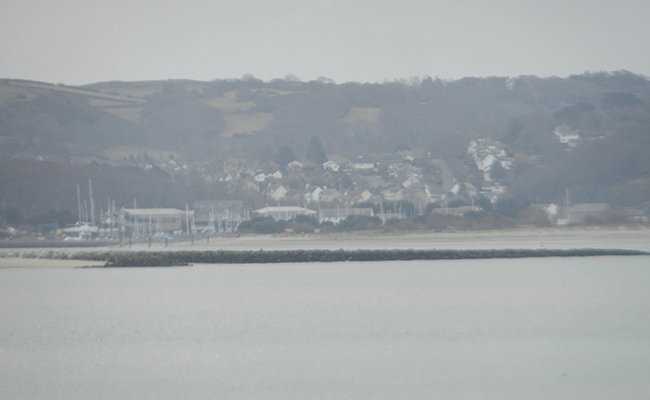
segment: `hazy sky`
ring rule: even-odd
[[[266,81],[292,74],[305,81],[326,77],[337,81],[376,82],[427,75],[444,79],[456,79],[466,76],[566,76],[587,71],[627,70],[650,77],[650,53],[648,49],[650,4],[647,0],[265,0],[0,0],[0,78],[20,78],[73,85],[112,80],[192,79],[239,78],[248,73]]]

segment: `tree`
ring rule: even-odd
[[[274,161],[279,167],[282,171],[286,171],[286,168],[289,163],[297,159],[292,148],[287,146],[282,146],[274,156]]]
[[[638,97],[633,94],[622,92],[607,92],[604,96],[602,103],[603,108],[626,107],[632,107],[641,105],[644,103]]]
[[[400,151],[410,151],[412,150],[410,146],[407,143],[403,142],[399,142],[401,143],[397,143],[397,144],[395,147],[394,153],[396,153]]]
[[[305,158],[308,161],[320,166],[327,161],[327,157],[320,140],[317,136],[313,136],[310,141],[308,151]]]
[[[507,176],[506,171],[503,167],[500,162],[496,161],[491,165],[490,170],[490,177],[495,180],[499,181],[503,181],[507,179]]]
[[[522,205],[513,198],[509,198],[505,199],[499,199],[494,206],[494,211],[495,213],[503,216],[512,218],[516,218],[518,214],[522,207]]]

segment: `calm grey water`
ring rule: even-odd
[[[602,257],[594,258],[388,262],[319,264],[233,265],[138,269],[0,269],[0,399],[433,399],[646,399],[650,397],[650,265],[648,257]]]

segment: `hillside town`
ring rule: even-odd
[[[623,71],[612,73],[587,73],[559,80],[524,76],[510,79],[494,77],[444,81],[428,77],[412,83],[338,84],[328,81],[275,80],[267,82],[251,78],[198,81],[107,82],[78,87],[19,80],[0,80],[0,117],[4,131],[0,136],[1,238],[14,237],[9,228],[29,232],[57,232],[69,238],[128,236],[139,240],[154,235],[206,235],[238,233],[319,232],[349,229],[453,230],[496,229],[517,225],[609,224],[647,221],[650,189],[647,136],[650,84],[645,77]]]
[[[139,240],[155,237],[168,239],[174,235],[212,235],[237,233],[244,222],[259,219],[278,221],[310,221],[308,232],[320,232],[320,227],[336,227],[346,220],[358,218],[373,218],[379,224],[384,225],[431,215],[458,218],[476,217],[496,207],[508,194],[508,172],[514,167],[511,152],[503,143],[487,138],[471,140],[467,148],[466,166],[475,170],[481,178],[479,184],[457,179],[445,161],[431,156],[428,152],[400,150],[396,153],[353,158],[333,157],[318,165],[312,162],[293,160],[283,165],[270,161],[259,162],[248,160],[221,162],[208,165],[177,161],[172,158],[155,162],[146,154],[139,166],[147,171],[160,170],[178,179],[202,181],[206,185],[221,183],[226,190],[224,199],[205,199],[186,205],[186,209],[162,208],[138,208],[136,199],[133,207],[116,209],[113,203],[109,210],[93,210],[93,197],[78,203],[79,221],[74,227],[60,227],[49,224],[39,224],[39,232],[56,232],[69,239],[116,238]],[[568,193],[565,204],[533,204],[527,207],[547,224],[567,225],[578,224],[612,214],[614,210],[607,204],[570,204]],[[625,210],[627,217],[638,222],[648,222],[647,210]],[[566,136],[557,135],[561,143],[574,147],[578,139],[566,140]]]

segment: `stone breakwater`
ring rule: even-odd
[[[156,252],[132,251],[109,251],[87,252],[39,251],[1,252],[0,257],[15,257],[64,260],[81,260],[103,262],[105,267],[139,267],[184,266],[196,263],[209,264],[244,264],[277,263],[335,262],[354,261],[358,262],[371,261],[445,260],[469,259],[553,257],[621,256],[650,255],[650,253],[636,250],[614,249],[573,249],[569,250],[537,249],[504,249],[502,250],[295,250],[259,251],[160,251]]]

